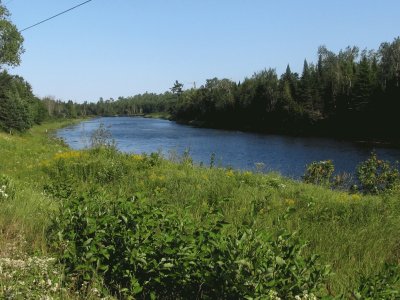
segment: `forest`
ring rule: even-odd
[[[92,116],[134,116],[162,112],[167,113],[174,120],[199,126],[288,134],[333,136],[398,141],[398,125],[397,116],[400,109],[400,38],[396,37],[392,42],[383,42],[377,50],[361,50],[357,47],[348,47],[336,54],[323,46],[319,47],[317,54],[318,59],[316,63],[304,61],[304,66],[301,74],[292,71],[289,65],[280,77],[275,70],[271,68],[259,71],[239,82],[235,82],[231,80],[214,78],[206,80],[205,84],[197,88],[185,88],[177,79],[170,90],[161,94],[147,93],[132,96],[106,99],[100,98],[97,102],[89,101],[78,103],[71,100],[64,102],[51,97],[39,99],[33,95],[30,85],[22,77],[9,75],[5,70],[0,76],[0,127],[7,131],[13,130],[22,131],[29,128],[33,124],[49,118],[70,118]]]
[[[173,120],[199,126],[301,135],[317,135],[395,141],[399,140],[397,119],[400,108],[400,37],[396,37],[390,42],[382,42],[377,50],[362,50],[355,46],[350,46],[336,53],[323,46],[318,49],[315,63],[305,60],[301,74],[292,71],[288,64],[284,73],[279,76],[274,68],[263,69],[237,83],[229,79],[210,78],[200,87],[185,88],[177,79],[168,91],[160,94],[147,92],[133,96],[94,100],[90,99],[82,103],[76,103],[73,99],[66,101],[57,100],[54,96],[41,98],[34,95],[31,85],[23,78],[9,73],[6,68],[20,65],[24,38],[9,18],[10,14],[6,7],[0,4],[0,25],[2,32],[0,38],[0,129],[7,132],[22,132],[47,119],[71,118],[91,116],[128,116],[143,115],[162,112]]]
[[[322,46],[318,50],[318,60],[316,64],[304,61],[303,72],[299,74],[292,72],[288,64],[285,73],[278,77],[274,69],[260,71],[238,83],[225,79],[220,80],[216,78],[207,81],[205,85],[196,90],[189,90],[178,94],[179,100],[172,110],[173,118],[179,120],[197,120],[212,126],[294,134],[313,134],[333,136],[388,138],[398,138],[396,117],[400,107],[400,39],[396,38],[392,43],[382,43],[377,51],[360,50],[356,47],[348,47],[336,54]]]

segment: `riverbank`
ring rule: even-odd
[[[296,129],[289,130],[283,126],[278,128],[266,128],[248,125],[249,126],[238,126],[237,124],[229,123],[221,123],[209,122],[201,120],[196,120],[174,119],[172,115],[168,115],[168,118],[159,117],[162,119],[166,119],[177,122],[179,124],[191,126],[199,128],[205,128],[218,129],[230,131],[239,131],[251,133],[256,133],[268,135],[270,134],[277,135],[282,135],[290,137],[295,137],[328,138],[358,143],[369,146],[384,147],[400,149],[400,137],[395,137],[379,138],[374,136],[370,136],[353,133],[349,130],[346,130],[342,132],[337,132],[325,124],[321,124],[321,126],[316,125],[308,127],[306,126],[300,130],[294,130]]]
[[[156,113],[152,113],[146,114],[143,116],[146,118],[153,118],[157,119],[172,120],[172,117],[170,113],[166,112],[154,112]]]
[[[144,202],[152,209],[161,209],[157,218],[145,211],[138,211],[120,216],[117,224],[132,217],[139,212],[145,216],[146,222],[156,222],[157,231],[148,223],[141,224],[150,230],[151,236],[165,225],[170,235],[175,231],[174,242],[183,232],[168,223],[158,224],[158,218],[172,220],[185,220],[200,230],[208,230],[206,219],[219,217],[225,224],[223,236],[229,236],[248,230],[273,237],[282,236],[282,230],[291,233],[296,232],[299,239],[310,241],[302,251],[302,257],[320,256],[319,265],[330,265],[333,272],[319,289],[320,294],[343,295],[351,299],[351,293],[360,286],[360,275],[369,278],[384,268],[384,263],[397,263],[400,256],[399,248],[400,214],[399,191],[379,196],[367,196],[338,191],[290,180],[275,174],[262,174],[210,167],[195,167],[189,157],[178,158],[174,161],[167,161],[155,154],[146,156],[125,154],[112,150],[71,151],[64,144],[48,135],[49,131],[59,128],[67,123],[52,123],[35,127],[26,134],[10,136],[4,133],[0,133],[0,173],[11,179],[15,194],[12,200],[3,199],[0,208],[0,262],[14,277],[7,279],[0,273],[0,296],[19,292],[21,297],[35,295],[48,295],[55,298],[78,298],[75,291],[95,299],[110,293],[101,282],[101,278],[90,277],[89,285],[83,290],[78,290],[68,276],[75,276],[56,262],[61,252],[52,239],[50,227],[63,228],[68,223],[57,223],[56,219],[62,220],[60,213],[76,209],[74,199],[79,199],[88,208],[86,218],[95,218],[97,226],[115,221],[90,214],[112,207],[106,203],[127,203]],[[98,234],[85,239],[87,249],[113,249],[101,247],[95,241],[103,242]],[[165,267],[157,267],[164,276],[181,274],[165,263]],[[31,261],[46,260],[46,266],[41,269]],[[29,265],[23,272],[13,273],[19,264]],[[77,261],[84,256],[83,252],[72,257],[64,261]],[[163,240],[164,247],[169,244],[171,257],[176,249],[167,240]],[[146,244],[146,251],[157,251],[151,244]],[[156,235],[155,243],[162,240],[165,235]],[[84,227],[75,233],[85,236]],[[103,254],[91,251],[100,258]],[[152,263],[144,256],[147,265]],[[182,256],[174,264],[183,260]]]

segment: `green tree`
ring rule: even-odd
[[[0,67],[5,65],[10,66],[18,66],[20,63],[20,57],[24,50],[22,45],[24,40],[22,36],[14,24],[11,23],[9,19],[10,14],[6,7],[0,3]]]
[[[178,95],[178,98],[183,92],[183,84],[178,82],[178,80],[176,80],[172,88],[171,87],[171,92],[174,94]]]
[[[30,93],[25,83],[20,77],[10,75],[4,71],[0,74],[0,128],[7,131],[12,132],[12,130],[23,131],[31,127],[34,119],[33,112],[29,106],[29,97],[34,95],[25,96]]]
[[[381,62],[381,79],[383,87],[386,88],[388,83],[393,82],[396,87],[400,87],[400,37],[398,37],[391,43],[382,43],[379,50],[379,54]]]
[[[368,103],[370,99],[373,85],[372,82],[371,68],[370,63],[365,53],[363,53],[361,60],[358,66],[355,78],[355,82],[353,92],[353,110],[359,111],[363,109]]]

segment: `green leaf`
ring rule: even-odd
[[[286,263],[284,259],[278,256],[275,258],[276,263],[281,266],[285,265]]]

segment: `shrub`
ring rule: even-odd
[[[366,193],[378,194],[378,193],[386,191],[391,190],[398,184],[399,180],[399,172],[397,166],[391,166],[390,162],[378,159],[377,155],[373,152],[369,158],[364,162],[358,165],[357,170],[357,176],[362,190]]]
[[[304,176],[303,175],[303,179],[306,183],[310,183],[324,185],[328,185],[330,182],[332,175],[334,171],[334,166],[332,161],[331,160],[327,160],[325,161],[313,162],[306,167],[306,172]]]
[[[90,140],[91,148],[97,148],[106,147],[115,148],[116,146],[115,141],[112,137],[112,135],[110,131],[105,127],[104,123],[100,123],[99,127],[95,130],[93,132],[91,135]]]
[[[151,205],[144,200],[137,199],[108,201],[98,197],[79,197],[63,203],[58,217],[54,219],[49,234],[52,243],[56,249],[62,249],[58,257],[65,266],[69,278],[75,278],[78,287],[98,275],[111,292],[122,298],[133,296],[140,298],[185,299],[203,298],[222,299],[265,298],[271,294],[287,299],[293,299],[304,292],[311,294],[317,292],[327,273],[327,269],[317,264],[317,256],[305,257],[302,251],[305,245],[293,235],[283,233],[275,240],[263,232],[257,232],[247,228],[231,234],[218,212],[208,213],[199,225],[192,217],[178,215],[165,211],[155,204]]]

